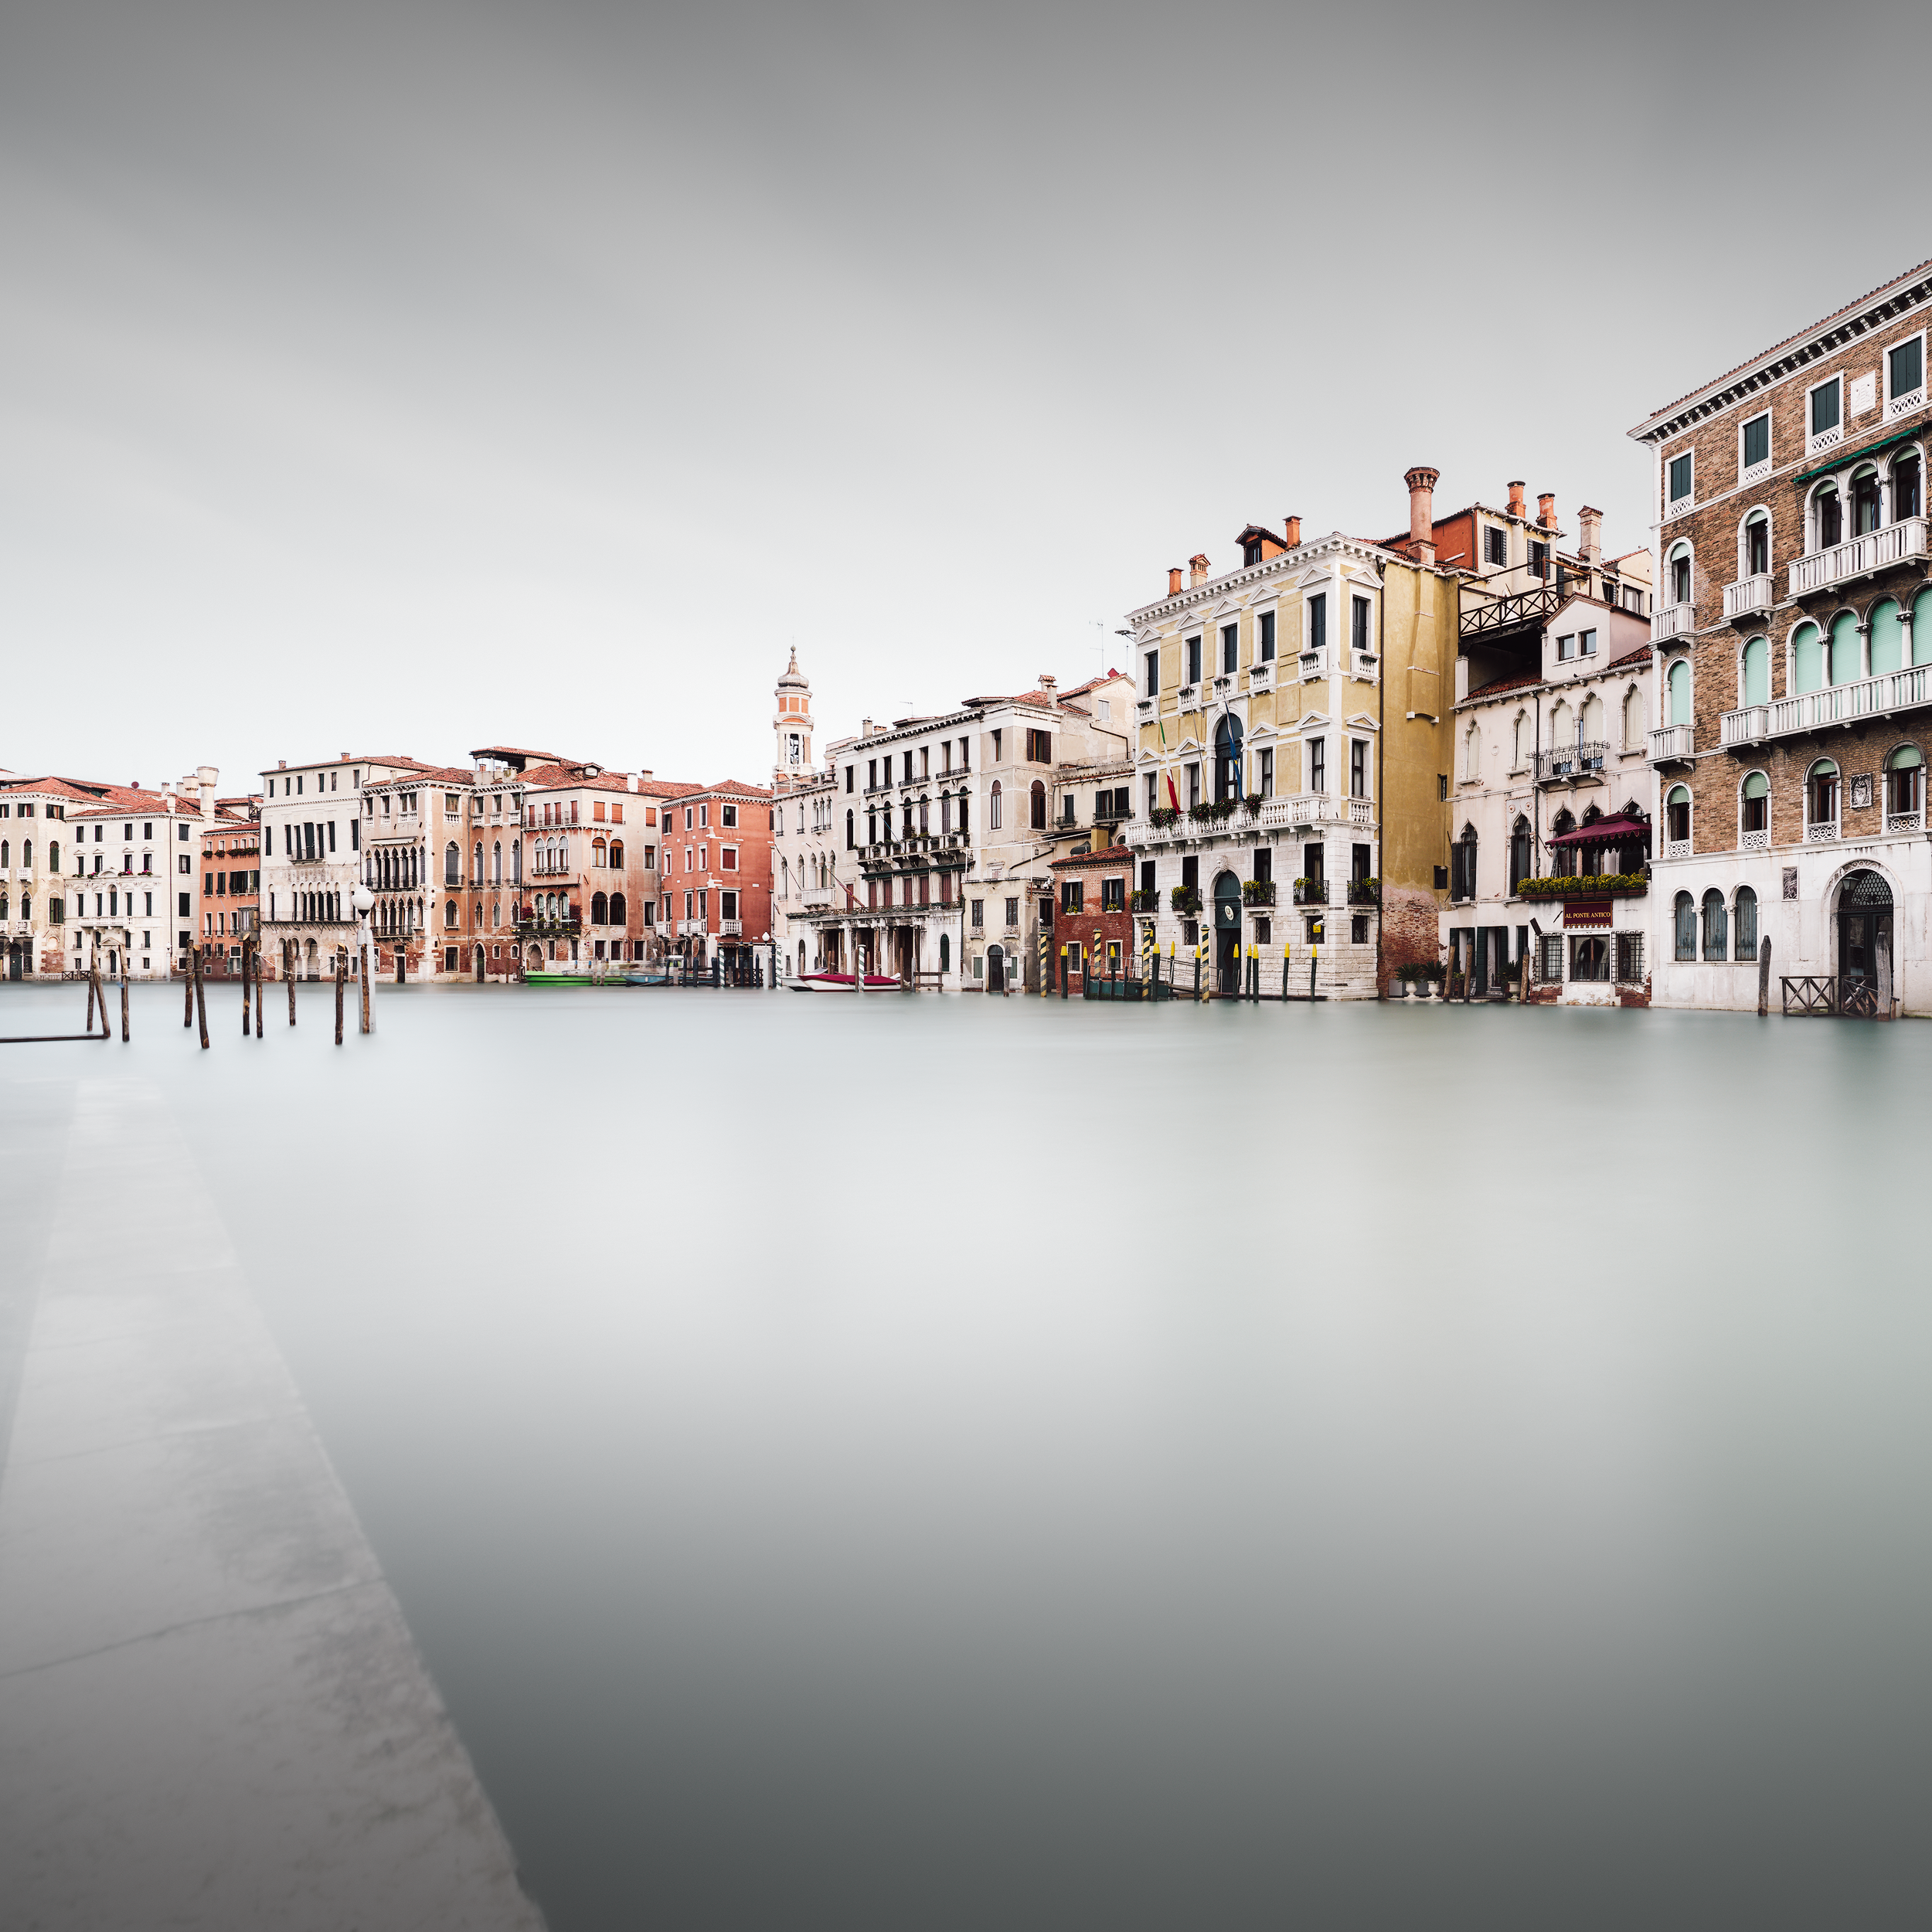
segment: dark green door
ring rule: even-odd
[[[1230,872],[1219,875],[1214,886],[1214,927],[1218,992],[1230,995],[1240,993],[1242,938],[1242,910],[1240,882]]]

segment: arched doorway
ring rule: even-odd
[[[1216,876],[1213,887],[1213,919],[1218,990],[1224,995],[1240,993],[1242,936],[1240,883],[1232,872],[1224,871]]]
[[[1838,942],[1841,1012],[1870,1017],[1889,1015],[1893,998],[1893,900],[1889,884],[1881,873],[1862,869],[1849,873],[1840,887],[1838,903]]]
[[[486,976],[485,948],[480,943],[473,947],[474,973],[476,983],[485,983]]]
[[[988,946],[987,954],[987,989],[989,993],[1003,993],[1005,990],[1005,968],[1003,949],[998,944]]]
[[[316,941],[311,937],[305,942],[304,949],[305,977],[312,981],[319,977],[318,953]]]
[[[942,975],[950,971],[950,934],[942,932],[939,937],[939,970]]]

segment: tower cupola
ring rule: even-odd
[[[797,780],[809,775],[812,764],[811,734],[815,726],[811,709],[811,687],[799,671],[794,646],[787,668],[779,679],[775,689],[774,730],[774,772],[780,779]]]

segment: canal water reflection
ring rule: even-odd
[[[608,1926],[1903,1924],[1932,1910],[1922,1844],[1932,1706],[1932,1556],[1927,1529],[1932,1315],[1917,1211],[1932,1028],[1535,1009],[1083,1006],[1031,1001],[464,988],[383,993],[379,1034],[335,1050],[320,1019],[201,1055],[138,1002],[135,1058],[193,1127],[260,1297],[539,1897],[559,1932]]]

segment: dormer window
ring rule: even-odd
[[[1246,567],[1257,565],[1262,561],[1262,545],[1260,540],[1257,538],[1250,539],[1243,543],[1243,563]]]

